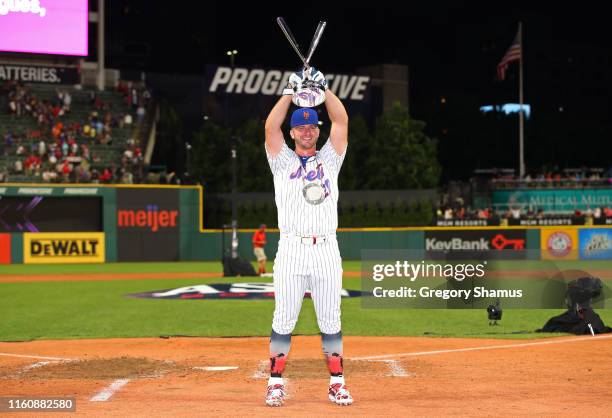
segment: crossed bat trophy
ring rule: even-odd
[[[287,38],[289,42],[303,63],[303,77],[299,77],[299,73],[293,73],[289,80],[288,88],[293,90],[292,99],[293,103],[300,107],[314,107],[322,104],[325,100],[325,85],[326,81],[321,73],[317,71],[311,71],[309,63],[326,26],[326,21],[320,21],[316,29],[307,54],[305,57],[296,40],[284,19],[278,16],[277,22]]]

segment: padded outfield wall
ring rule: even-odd
[[[205,196],[201,186],[97,185],[55,185],[5,184],[0,187],[0,263],[116,262],[129,261],[188,261],[221,260],[223,236],[222,231],[203,228],[201,210]],[[342,257],[347,260],[361,259],[361,251],[368,249],[384,249],[439,250],[477,243],[493,250],[517,250],[517,257],[532,257],[548,259],[612,259],[612,227],[550,227],[469,227],[385,228],[339,229],[338,236]],[[252,230],[239,230],[239,253],[245,259],[254,260],[251,243]],[[279,237],[278,231],[269,230],[266,251],[269,258],[273,260]],[[228,247],[230,236],[226,231],[225,238]],[[535,251],[521,252],[522,248]]]

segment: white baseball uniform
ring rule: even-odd
[[[338,177],[346,152],[338,156],[329,139],[322,148],[303,165],[299,156],[284,143],[279,153],[273,158],[266,150],[269,164],[274,177],[275,199],[277,207],[280,239],[274,265],[275,308],[272,329],[279,334],[289,334],[293,331],[299,315],[305,291],[310,289],[320,330],[326,334],[336,334],[341,330],[340,311],[342,280],[342,264],[336,236],[338,221],[337,205],[339,192],[338,187]],[[322,185],[325,197],[320,204],[313,204],[306,201],[303,192],[304,187],[313,182]]]

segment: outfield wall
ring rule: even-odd
[[[158,261],[196,261],[221,259],[223,238],[221,230],[205,230],[202,225],[203,189],[199,186],[98,185],[57,185],[5,184],[0,190],[0,264],[15,263]],[[516,250],[516,258],[571,259],[612,259],[612,227],[537,226],[531,227],[455,227],[342,229],[337,233],[342,257],[347,260],[361,259],[361,251],[369,249],[405,249],[425,251],[437,251],[475,244],[490,250]],[[239,230],[239,255],[248,260],[254,260],[251,243],[253,230]],[[280,233],[271,229],[267,234],[268,242],[266,249],[269,258],[273,260]],[[230,234],[225,232],[225,245],[229,247]]]

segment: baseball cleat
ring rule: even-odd
[[[277,407],[282,406],[285,398],[285,390],[284,385],[278,384],[268,386],[267,390],[266,401],[266,405],[273,407]]]
[[[336,404],[345,406],[349,405],[353,403],[353,399],[345,385],[340,383],[336,383],[329,386],[329,393],[328,391],[330,401]]]

